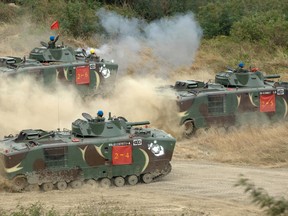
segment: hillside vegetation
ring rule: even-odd
[[[266,0],[216,0],[212,1],[204,0],[197,0],[193,1],[185,0],[181,1],[173,0],[90,0],[81,1],[79,0],[72,1],[64,0],[45,0],[41,1],[29,0],[8,0],[0,2],[0,24],[20,22],[22,15],[29,15],[32,22],[36,24],[39,28],[49,25],[54,21],[58,19],[61,24],[61,34],[70,36],[70,37],[87,41],[91,46],[96,45],[90,39],[97,34],[105,34],[105,30],[101,27],[96,11],[102,8],[114,11],[123,16],[131,18],[136,18],[149,23],[166,17],[193,12],[203,31],[203,36],[195,64],[192,69],[197,69],[205,67],[212,68],[216,71],[221,70],[228,65],[234,66],[240,61],[245,61],[247,65],[256,66],[268,73],[284,73],[288,71],[287,54],[288,56],[288,5],[286,0],[278,0],[274,1]],[[6,3],[13,3],[17,5],[13,7]]]

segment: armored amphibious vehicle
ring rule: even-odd
[[[175,85],[169,87],[177,94],[177,102],[179,109],[179,114],[181,117],[180,124],[185,126],[185,134],[188,138],[193,135],[196,129],[210,127],[213,125],[229,128],[249,123],[262,123],[278,121],[287,118],[288,82],[274,81],[275,78],[279,79],[281,75],[269,75],[265,76],[262,72],[255,68],[250,70],[245,70],[239,71],[230,69],[216,74],[215,81],[204,82],[195,80],[176,81]]]
[[[53,86],[57,83],[60,83],[65,86],[74,86],[81,96],[96,95],[101,94],[107,95],[113,90],[115,83],[118,69],[118,65],[112,61],[107,61],[98,57],[91,58],[87,56],[85,51],[80,50],[75,50],[71,47],[63,45],[58,45],[54,48],[49,48],[45,42],[41,42],[42,47],[37,47],[32,50],[27,58],[25,57],[21,58],[12,56],[0,57],[0,75],[3,77],[7,76],[8,77],[31,76],[38,82],[47,86]]]
[[[46,131],[39,129],[33,129],[23,130],[16,136],[7,136],[0,142],[1,168],[1,173],[8,179],[11,184],[12,191],[34,190],[40,187],[46,192],[55,188],[63,190],[69,186],[73,188],[78,188],[84,183],[93,184],[97,181],[103,186],[110,186],[112,183],[119,187],[125,184],[134,185],[140,181],[145,183],[149,183],[165,176],[171,172],[171,161],[176,141],[171,135],[157,129],[148,127],[149,121],[135,122],[127,122],[125,118],[121,117],[111,117],[110,113],[108,119],[93,117],[86,113],[82,113],[85,119],[78,119],[72,123],[72,130],[66,130]]]

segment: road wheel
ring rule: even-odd
[[[184,123],[184,134],[186,138],[190,138],[195,132],[195,128],[193,120],[186,120]]]
[[[131,185],[136,185],[138,182],[138,177],[136,175],[132,175],[128,177],[127,180],[128,184]]]
[[[142,181],[147,184],[151,183],[153,179],[152,175],[149,173],[147,173],[142,176]]]
[[[64,181],[59,181],[59,183],[58,181],[56,185],[58,190],[65,190],[67,187],[67,183]]]
[[[81,187],[82,186],[82,182],[79,180],[75,180],[71,182],[70,185],[73,189],[77,189]]]
[[[122,177],[116,177],[114,180],[114,184],[118,187],[123,187],[125,183],[125,179]]]
[[[27,191],[39,191],[39,185],[37,184],[29,184],[26,188]]]
[[[111,185],[111,180],[108,178],[104,178],[100,180],[100,183],[101,187],[105,188],[109,188]]]
[[[86,184],[92,186],[96,186],[97,184],[97,183],[94,179],[90,179],[86,181]]]
[[[46,192],[49,191],[53,190],[54,186],[51,182],[46,183],[42,184],[42,190]]]
[[[170,163],[168,163],[165,168],[161,171],[161,174],[166,175],[170,173],[172,169],[172,167]]]
[[[20,192],[21,191],[28,185],[27,179],[25,177],[21,176],[16,176],[13,180],[12,182],[13,186],[12,186],[14,191]]]

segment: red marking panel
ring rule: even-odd
[[[260,112],[275,112],[276,108],[275,98],[275,94],[261,94],[260,97]]]
[[[112,164],[115,165],[132,164],[132,146],[130,145],[126,145],[128,146],[113,146],[112,149]]]
[[[89,84],[90,82],[90,71],[89,66],[80,66],[82,67],[77,67],[76,70],[76,84],[80,85],[81,84]]]

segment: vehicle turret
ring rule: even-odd
[[[117,117],[112,118],[110,113],[108,120],[106,121],[104,117],[99,117],[93,118],[90,114],[86,113],[82,113],[82,116],[87,120],[78,119],[72,123],[72,132],[75,136],[84,137],[114,137],[123,135],[127,133],[130,133],[130,130],[132,126],[137,126],[150,124],[150,122],[148,121],[134,122],[127,122],[125,118],[121,117],[115,118]]]
[[[29,55],[29,58],[32,59],[36,60],[40,62],[72,62],[76,61],[76,53],[73,49],[73,48],[62,45],[59,45],[54,48],[48,48],[47,44],[45,42],[41,42],[42,47],[37,47],[32,50]]]
[[[280,75],[272,75],[264,76],[262,72],[258,70],[253,69],[251,70],[244,70],[240,71],[234,70],[230,70],[216,74],[215,78],[215,82],[225,86],[228,87],[257,87],[264,87],[266,83],[264,82],[268,79],[276,78],[280,78]]]
[[[173,89],[177,90],[178,91],[183,91],[188,90],[186,91],[197,88],[201,88],[205,87],[205,83],[201,81],[193,80],[186,80],[184,81],[176,81],[175,86],[174,84]]]

